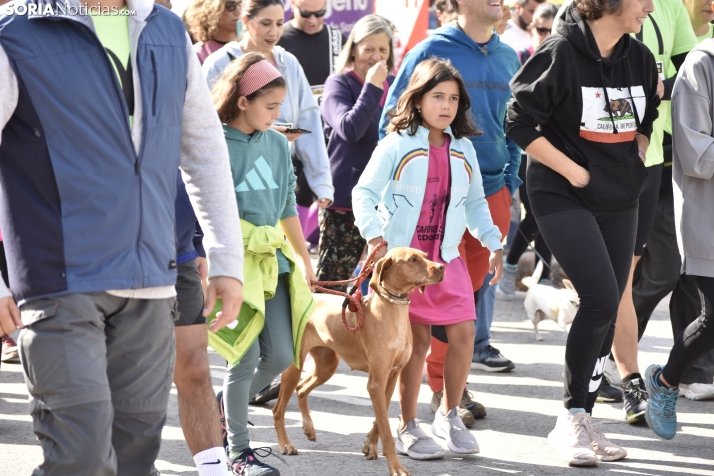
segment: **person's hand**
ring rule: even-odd
[[[383,84],[387,77],[389,73],[387,66],[387,62],[383,60],[378,62],[374,65],[367,71],[366,78],[366,82],[370,83],[379,88],[383,89],[384,85]]]
[[[371,254],[375,247],[384,241],[382,237],[377,237],[369,241],[368,245],[368,256]],[[387,251],[387,247],[386,246],[379,249],[376,253],[373,258],[374,262],[373,264],[381,258],[386,255]]]
[[[302,135],[302,133],[298,132],[287,133],[288,128],[284,126],[280,126],[272,125],[271,128],[285,135],[289,142],[293,142],[294,141]]]
[[[326,198],[322,198],[317,200],[317,204],[319,208],[324,209],[325,209],[331,205],[332,201],[332,200]]]
[[[662,99],[665,93],[665,89],[664,84],[661,78],[661,77],[658,76],[658,80],[657,89],[656,91],[658,96]]]
[[[208,317],[213,311],[215,304],[216,298],[222,298],[222,311],[218,312],[215,319],[210,324],[209,329],[214,333],[236,320],[243,302],[243,286],[241,282],[234,278],[225,276],[219,276],[210,279],[206,289],[203,316]]]
[[[488,282],[492,286],[499,282],[502,276],[503,268],[503,250],[499,249],[491,253],[489,259],[489,274],[495,274],[493,278]]]
[[[22,328],[23,326],[21,319],[21,313],[12,296],[8,296],[0,300],[0,337],[11,334],[13,332],[18,328]]]
[[[315,286],[318,280],[310,263],[306,263],[303,271],[306,282],[311,292],[315,292]]]
[[[583,188],[589,183],[590,179],[590,175],[589,171],[581,166],[574,164],[574,165],[569,177],[566,177],[569,181],[572,186],[578,188]]]
[[[202,287],[204,293],[205,295],[206,290],[208,275],[208,268],[207,259],[200,256],[196,258],[196,263],[197,265]]]

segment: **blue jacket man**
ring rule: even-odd
[[[223,318],[216,327],[235,319],[242,300],[242,242],[225,141],[197,60],[179,17],[149,0],[113,0],[86,4],[27,0],[0,7],[0,160],[0,226],[4,234],[13,295],[0,285],[0,336],[22,326],[19,347],[31,400],[30,408],[45,458],[37,473],[85,475],[148,474],[158,453],[173,369],[176,263],[175,207],[176,169],[180,166],[189,195],[204,232],[212,282],[207,291],[206,307],[211,308],[216,295],[224,296]]]

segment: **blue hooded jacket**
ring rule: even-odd
[[[396,108],[397,101],[406,88],[417,64],[431,57],[449,59],[460,73],[465,83],[471,99],[471,113],[475,123],[484,134],[470,138],[476,151],[486,197],[492,195],[507,185],[512,195],[521,183],[518,174],[521,152],[518,146],[505,136],[505,120],[508,103],[511,97],[509,82],[521,66],[518,57],[513,49],[501,42],[495,31],[489,42],[482,46],[472,40],[453,22],[436,30],[432,35],[415,46],[406,56],[390,89],[380,123],[380,139],[385,138],[389,118],[385,112]]]

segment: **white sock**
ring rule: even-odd
[[[586,413],[584,408],[573,408],[569,409],[566,409],[565,414],[572,415],[570,416],[580,413]]]
[[[198,470],[199,476],[228,476],[229,474],[227,467],[227,459],[225,449],[221,447],[215,447],[197,453],[193,458]]]

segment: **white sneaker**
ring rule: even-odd
[[[480,450],[475,438],[463,423],[458,413],[459,407],[457,406],[450,410],[448,414],[444,415],[442,406],[435,412],[435,418],[431,429],[433,434],[442,439],[446,440],[447,446],[452,452],[460,454],[472,454],[479,453]]]
[[[680,396],[683,396],[688,399],[697,401],[700,400],[705,400],[714,399],[714,385],[710,384],[694,383],[690,384],[679,384]]]
[[[411,459],[420,460],[438,459],[444,457],[445,451],[430,437],[419,427],[417,419],[412,419],[403,430],[397,429],[396,450],[399,454],[408,455]]]
[[[614,461],[622,459],[627,456],[627,451],[615,443],[611,442],[598,428],[593,425],[591,419],[588,425],[590,430],[591,445],[597,456],[602,461]]]
[[[559,453],[562,459],[572,466],[599,466],[599,460],[597,455],[592,446],[590,426],[590,416],[583,412],[575,415],[565,414],[558,417],[555,428],[548,434],[548,441]]]
[[[612,385],[619,388],[622,384],[622,379],[620,375],[615,361],[607,357],[605,367],[604,374],[609,380]]]

